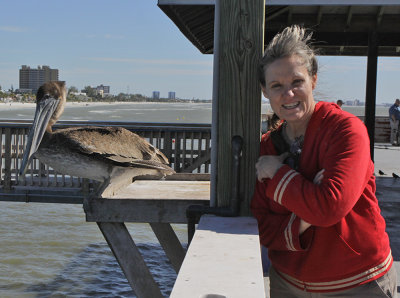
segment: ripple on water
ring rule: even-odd
[[[24,293],[30,293],[36,297],[54,297],[57,295],[72,297],[135,297],[130,286],[110,250],[107,244],[92,244],[87,246],[84,250],[77,255],[58,273],[46,282],[41,281],[30,285],[25,285]],[[155,280],[159,285],[163,295],[167,297],[172,289],[176,274],[164,253],[161,247],[157,244],[139,244],[138,246],[153,275]]]
[[[62,204],[33,204],[2,202],[2,216],[0,216],[0,297],[130,297],[135,297],[130,286],[96,224],[85,222],[82,206]],[[159,285],[164,296],[168,296],[173,286],[176,275],[150,228],[148,224],[127,224],[128,229],[143,255],[156,281]],[[173,225],[182,242],[186,242],[186,225]]]

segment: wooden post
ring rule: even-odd
[[[179,271],[185,256],[185,250],[182,246],[180,242],[173,229],[169,223],[149,223],[152,229],[164,250],[172,265],[177,274]]]
[[[136,295],[141,298],[159,298],[163,297],[158,286],[155,282],[140,252],[131,237],[124,223],[113,223],[97,222],[98,225],[112,251],[124,273]]]
[[[6,128],[5,131],[5,156],[4,181],[4,190],[7,191],[11,190],[12,186],[11,187],[12,183],[11,179],[12,177],[11,170],[11,162],[12,158],[11,154],[12,150],[12,143],[11,145],[12,135],[11,128]]]
[[[366,90],[365,118],[364,122],[367,128],[370,140],[370,149],[371,159],[374,160],[374,153],[375,131],[375,122],[376,100],[376,90],[377,74],[378,52],[378,39],[376,31],[374,31],[369,33],[368,40],[368,54],[367,67]]]
[[[259,152],[261,105],[261,92],[257,75],[257,66],[263,50],[263,45],[265,9],[265,0],[218,0],[220,16],[219,20],[218,63],[219,70],[217,98],[218,111],[217,120],[218,125],[217,158],[217,174],[214,181],[216,192],[216,202],[218,207],[229,206],[232,181],[231,172],[231,142],[233,136],[238,135],[243,138],[243,150],[241,160],[239,195],[242,200],[240,215],[249,215],[249,205],[254,188],[255,178],[255,165]]]

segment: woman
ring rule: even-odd
[[[271,263],[270,274],[270,285],[271,297],[395,297],[397,289],[395,272],[388,236],[385,231],[385,222],[380,212],[375,194],[374,166],[370,158],[369,140],[365,126],[358,118],[342,110],[335,103],[315,102],[312,92],[317,84],[317,61],[314,53],[308,44],[311,38],[302,27],[292,26],[275,36],[267,48],[260,64],[260,81],[263,93],[270,101],[271,106],[279,121],[275,129],[262,136],[260,158],[256,165],[258,179],[251,205],[252,213],[258,219],[261,244],[268,248]]]

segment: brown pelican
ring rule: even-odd
[[[168,160],[164,154],[141,137],[123,128],[117,127],[79,127],[60,129],[53,132],[52,127],[57,121],[63,112],[66,100],[66,92],[65,81],[54,81],[43,84],[37,91],[37,97],[36,110],[32,126],[30,130],[19,174],[23,175],[34,156],[44,163],[50,166],[59,173],[91,179],[101,182],[95,194],[103,197],[111,195],[120,185],[133,182],[133,177],[147,175],[165,176],[175,172],[168,165]]]

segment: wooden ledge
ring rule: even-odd
[[[210,181],[204,181],[146,180],[138,180],[118,192],[116,196],[109,198],[96,198],[90,199],[85,207],[86,216],[86,220],[90,222],[138,222],[161,223],[187,223],[186,214],[187,207],[191,205],[198,204],[202,205],[209,204],[210,194]]]
[[[200,220],[199,224],[188,250],[173,289],[170,298],[200,297],[218,297],[241,298],[245,297],[264,298],[265,294],[258,229],[256,219],[249,217],[219,217],[205,214]]]

